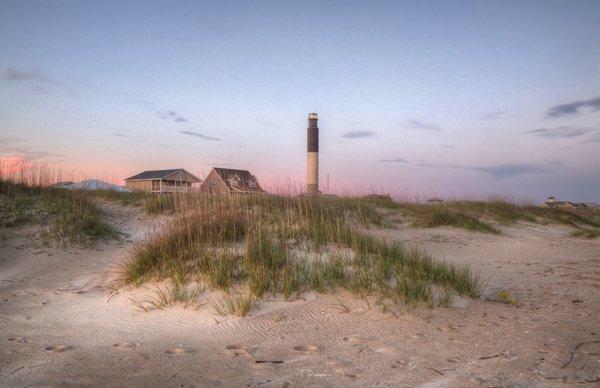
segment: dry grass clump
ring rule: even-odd
[[[406,249],[401,243],[387,243],[360,232],[361,228],[386,226],[386,222],[373,205],[357,199],[265,196],[191,196],[171,196],[177,215],[166,232],[134,247],[131,258],[124,270],[126,280],[137,285],[152,279],[175,279],[179,282],[205,282],[213,288],[228,291],[234,287],[246,290],[244,306],[253,305],[249,298],[259,299],[266,293],[272,294],[281,293],[287,299],[307,289],[323,292],[331,292],[341,286],[359,295],[378,295],[381,303],[410,304],[425,302],[431,306],[448,301],[454,293],[478,297],[482,290],[482,282],[467,268],[436,261],[422,252]],[[239,311],[232,307],[242,301],[233,299],[212,303],[214,310],[219,306],[220,311]]]
[[[209,299],[208,302],[215,314],[222,316],[235,315],[242,317],[246,316],[258,303],[258,301],[256,297],[250,293],[231,293],[233,294],[228,294],[222,297],[217,297]]]
[[[470,212],[459,211],[437,205],[426,207],[420,207],[411,210],[415,215],[412,225],[419,227],[429,228],[441,226],[453,226],[465,229],[489,233],[496,234],[501,233],[498,229]]]
[[[571,226],[578,229],[593,228],[600,228],[600,213],[590,210],[567,210],[555,208],[545,208],[525,203],[517,203],[502,199],[495,198],[488,201],[472,200],[463,200],[447,201],[442,203],[428,204],[409,202],[397,202],[369,197],[362,200],[382,208],[398,210],[410,217],[412,225],[416,227],[427,227],[452,226],[475,231],[497,234],[501,232],[490,221],[502,225],[512,225],[519,221],[538,223],[557,223]],[[582,235],[586,234],[584,229]]]
[[[589,239],[593,239],[599,237],[600,237],[600,229],[582,228],[580,228],[573,232],[572,236],[576,237],[580,237]]]
[[[206,288],[204,284],[188,285],[176,281],[171,285],[157,286],[155,290],[153,290],[151,295],[143,298],[138,298],[134,297],[130,298],[132,303],[139,308],[147,312],[158,309],[161,310],[179,303],[185,308],[198,302],[198,300]]]
[[[516,306],[518,305],[518,303],[517,299],[513,297],[509,291],[505,290],[500,290],[498,293],[498,298],[504,303]]]
[[[146,206],[146,203],[152,200],[157,197],[157,196],[152,193],[148,192],[142,192],[140,191],[132,192],[109,190],[94,190],[86,193],[92,197],[102,199],[108,201],[114,202],[124,206]]]
[[[72,243],[92,243],[100,239],[114,238],[119,234],[104,218],[100,210],[87,193],[36,185],[32,185],[0,179],[0,227],[14,227],[25,224],[35,224],[43,226],[41,230],[33,239],[44,246],[65,246]]]
[[[150,193],[150,195],[144,198],[142,203],[144,209],[147,214],[160,214],[173,213],[175,210],[175,204],[177,199],[181,197],[176,195],[158,195]]]

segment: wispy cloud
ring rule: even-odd
[[[204,140],[215,141],[220,141],[223,139],[219,138],[211,137],[198,132],[190,131],[180,131],[181,134],[189,135],[190,136],[194,136],[200,138]]]
[[[589,144],[596,143],[600,143],[600,131],[598,131],[594,133],[587,139],[580,140],[578,143],[583,144]]]
[[[62,90],[72,96],[76,96],[77,92],[64,82],[54,79],[42,73],[38,69],[24,70],[9,67],[0,73],[0,79],[10,82],[18,82],[31,85],[31,89],[34,93],[46,95],[58,90]]]
[[[443,143],[445,144],[442,144],[443,147],[451,149],[455,147],[454,146],[447,144]]]
[[[22,142],[26,140],[22,138],[13,137],[1,136],[0,137],[0,144],[5,144],[5,145]]]
[[[488,112],[480,116],[480,119],[483,120],[493,120],[498,118],[506,113],[505,111],[501,110],[497,110],[489,112]]]
[[[19,69],[12,67],[8,67],[0,73],[0,79],[12,82],[31,82],[33,91],[39,94],[48,94],[57,89],[61,89],[72,95],[76,95],[76,93],[68,84],[50,77],[42,73],[38,69],[26,70]],[[118,96],[124,99],[128,103],[134,103],[145,107],[162,119],[167,120],[171,120],[178,123],[185,123],[190,121],[186,118],[173,110],[165,110],[153,102],[145,99],[135,98],[125,98],[117,93],[105,91],[105,93]]]
[[[552,172],[552,170],[545,167],[532,164],[499,164],[501,165],[483,166],[452,166],[452,168],[462,169],[476,171],[484,173],[494,178],[501,179],[513,177],[526,174],[547,173]]]
[[[542,165],[522,163],[511,164],[511,163],[486,166],[468,166],[451,164],[445,165],[421,161],[415,164],[417,167],[434,168],[447,168],[457,170],[463,170],[480,172],[496,179],[503,179],[527,174],[550,173],[554,171],[552,169]],[[552,161],[547,163],[548,166],[552,166],[554,167],[562,165],[562,162],[556,161]]]
[[[152,102],[145,99],[137,98],[127,98],[126,97],[125,102],[135,104],[141,105],[145,106],[149,108],[156,109],[156,104]]]
[[[172,110],[169,110],[165,111],[160,111],[156,113],[163,119],[176,121],[174,122],[188,122],[189,120],[184,117],[180,115],[176,112]]]
[[[12,154],[20,155],[29,160],[62,157],[63,155],[61,154],[50,152],[40,149],[35,149],[27,147],[8,147],[4,148],[0,148],[0,154],[5,154],[3,155]]]
[[[378,160],[379,162],[390,163],[409,163],[409,161],[405,159],[399,157],[395,157],[395,158],[384,159],[380,159]]]
[[[565,115],[574,114],[579,113],[580,108],[591,108],[592,111],[596,111],[600,110],[600,97],[599,97],[587,100],[576,101],[564,104],[554,106],[549,109],[546,115],[548,117],[559,117]]]
[[[13,81],[18,82],[23,81],[27,81],[31,80],[46,83],[57,83],[55,81],[45,75],[41,74],[37,69],[27,70],[21,70],[10,67],[7,67],[1,74],[3,79],[9,81]]]
[[[416,166],[421,167],[433,168],[434,167],[444,167],[437,164],[424,161],[422,161],[422,160],[417,163],[416,162]]]
[[[129,136],[120,133],[114,133],[111,135],[124,138],[126,138]]]
[[[341,138],[346,139],[353,139],[364,138],[373,137],[377,134],[376,133],[371,131],[358,130],[356,131],[352,131],[346,132],[341,135]]]
[[[439,126],[431,123],[424,122],[420,120],[416,119],[412,119],[408,121],[408,126],[415,129],[431,131],[440,131],[443,129]]]
[[[525,133],[535,136],[547,138],[572,138],[581,136],[591,132],[595,131],[595,129],[589,128],[577,128],[566,126],[557,127],[548,129],[544,128],[525,131]]]
[[[126,98],[125,102],[140,105],[145,107],[155,114],[160,118],[166,120],[170,120],[181,123],[186,122],[190,121],[173,110],[166,110],[160,107],[155,103],[151,101],[141,98]]]

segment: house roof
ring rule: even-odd
[[[566,201],[559,201],[553,200],[551,201],[546,201],[545,204],[559,206],[557,205],[573,204],[572,202]]]
[[[61,182],[57,182],[50,185],[51,187],[55,187],[64,188],[62,187],[66,186],[70,185],[74,183],[73,181],[59,181]]]
[[[148,170],[125,179],[126,181],[131,180],[144,180],[159,179],[163,179],[176,173],[180,172],[184,172],[192,177],[191,182],[198,182],[201,180],[196,177],[185,170],[185,169],[180,168],[178,169],[154,170]]]
[[[124,192],[129,192],[130,190],[114,184],[107,182],[95,179],[91,179],[83,181],[76,183],[64,184],[59,187],[72,190],[108,190]]]
[[[253,175],[247,170],[230,169],[226,168],[213,167],[213,170],[218,174],[221,179],[225,184],[230,191],[261,192],[263,191],[258,182],[255,176]],[[237,187],[233,187],[230,180],[235,177],[237,177],[240,181],[240,185]],[[252,181],[256,182],[256,187],[250,187],[248,183]]]
[[[443,202],[443,199],[437,197],[434,197],[427,199],[427,202]]]
[[[578,208],[584,208],[588,207],[587,204],[583,203],[578,203],[567,201],[547,201],[543,203],[548,207],[572,206]]]

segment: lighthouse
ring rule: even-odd
[[[307,140],[307,193],[310,195],[316,195],[319,193],[318,184],[318,178],[319,180],[318,171],[319,167],[318,158],[319,138],[318,117],[317,113],[309,113],[308,117]]]

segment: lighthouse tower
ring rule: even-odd
[[[316,195],[319,193],[318,184],[318,169],[319,167],[318,158],[319,138],[318,117],[317,113],[309,113],[308,118],[307,141],[307,193],[310,195]]]

